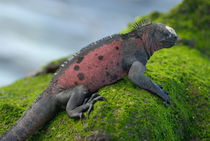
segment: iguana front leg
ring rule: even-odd
[[[153,82],[152,81],[151,79],[144,75],[145,69],[146,71],[146,67],[140,62],[139,61],[135,61],[132,65],[129,71],[128,78],[135,84],[141,88],[145,89],[157,95],[161,98],[168,103],[170,103],[170,101],[169,97],[166,92],[162,90],[162,88],[157,84]]]

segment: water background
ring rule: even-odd
[[[0,87],[11,83],[25,76],[32,71],[37,69],[41,66],[55,59],[67,56],[79,50],[88,44],[101,38],[112,34],[117,33],[126,27],[128,23],[133,21],[138,16],[145,15],[155,10],[161,12],[166,12],[180,2],[182,0],[108,0],[104,1],[96,0],[1,0],[0,3]]]

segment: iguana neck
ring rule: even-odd
[[[129,33],[123,36],[126,37],[127,35],[127,38],[135,38],[136,40],[137,45],[142,48],[143,47],[148,57],[148,59],[152,56],[154,52],[162,48],[161,47],[151,36],[150,33],[149,29],[148,31],[141,34],[140,34],[135,31]]]
[[[154,52],[161,49],[160,45],[151,37],[149,37],[149,33],[144,33],[141,37],[141,39],[143,43],[144,48],[146,52],[147,53],[149,58],[153,55]]]

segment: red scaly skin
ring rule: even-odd
[[[123,41],[119,40],[118,41],[114,41],[108,44],[104,44],[88,52],[85,55],[81,62],[79,62],[76,60],[69,65],[69,66],[63,74],[59,76],[57,83],[57,87],[60,88],[70,88],[78,85],[82,85],[87,86],[91,93],[92,92],[93,92],[104,86],[115,82],[125,76],[126,76],[127,73],[122,69],[121,64],[123,58],[122,55],[122,42]]]

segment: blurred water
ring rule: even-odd
[[[0,86],[6,85],[20,78],[25,76],[32,71],[52,60],[69,55],[77,51],[86,45],[105,36],[118,32],[125,28],[129,22],[133,21],[135,17],[147,14],[154,10],[162,12],[166,12],[182,0],[108,0],[104,1],[94,0],[21,0],[1,0],[0,3],[0,79]]]

